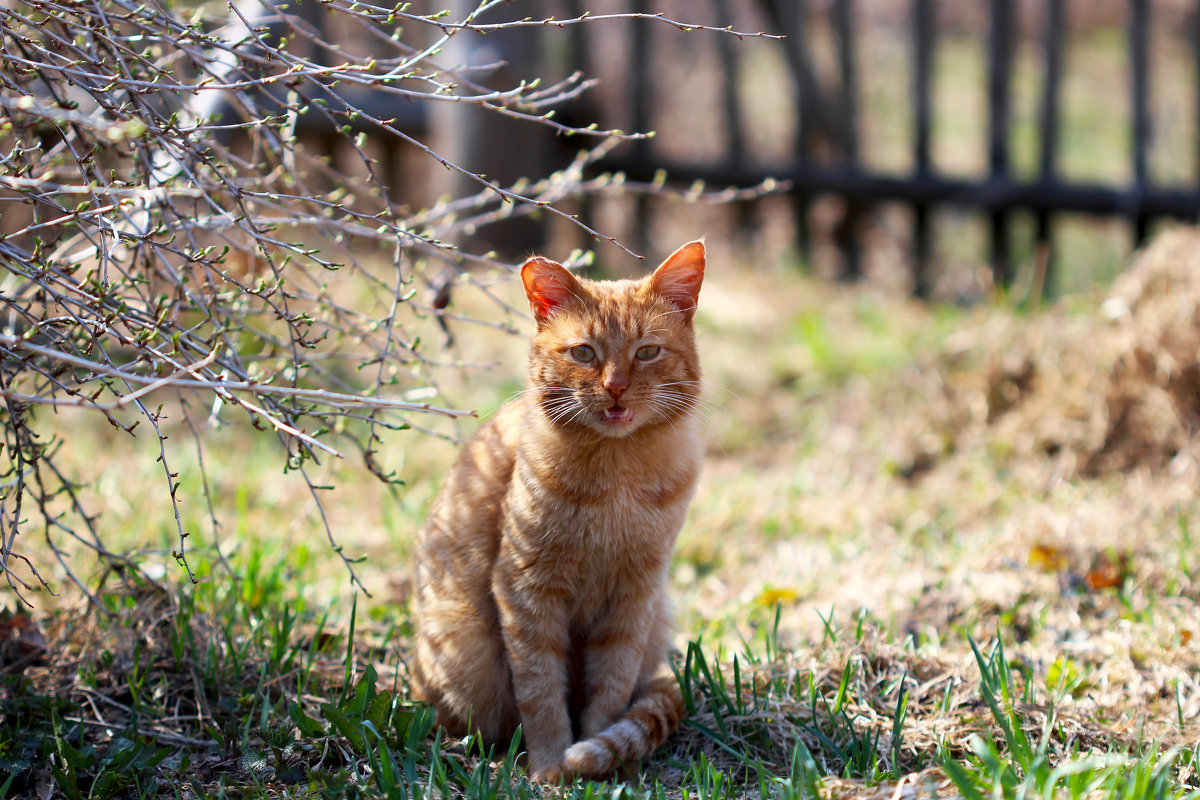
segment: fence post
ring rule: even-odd
[[[821,105],[815,78],[809,68],[805,46],[806,0],[763,0],[762,6],[774,28],[788,38],[783,41],[784,54],[792,79],[792,90],[795,107],[795,126],[793,140],[793,173],[799,175],[805,170],[808,145],[813,129],[809,118]],[[803,181],[795,180],[791,192],[797,236],[802,261],[807,265],[811,263],[811,256],[808,216],[811,197]]]
[[[525,176],[545,174],[550,154],[557,152],[550,129],[505,117],[464,102],[432,102],[431,107],[431,134],[434,149],[448,160],[499,185],[507,185]],[[461,31],[450,37],[438,59],[452,70],[501,62],[504,64],[485,78],[471,72],[480,83],[507,88],[537,76],[540,68],[540,34],[534,26],[491,32],[485,37],[470,31]],[[533,216],[518,216],[492,224],[470,236],[473,247],[499,250],[506,258],[519,258],[541,244],[543,224]],[[456,172],[438,169],[434,188],[438,195],[460,197],[480,190],[480,183]],[[507,4],[504,14],[517,18],[532,15],[537,6],[521,0]],[[473,0],[450,0],[453,21],[463,20],[476,6]],[[478,21],[490,21],[486,16]]]
[[[1039,180],[1045,187],[1054,182],[1057,176],[1057,161],[1062,54],[1064,22],[1063,0],[1047,0],[1043,40],[1043,81],[1039,112],[1039,127],[1040,151]],[[1036,213],[1036,239],[1039,252],[1034,266],[1040,271],[1035,277],[1035,286],[1040,296],[1051,280],[1054,253],[1053,242],[1052,215],[1048,209],[1040,208]]]
[[[840,0],[833,5],[834,19],[839,41],[839,72],[841,88],[841,98],[838,109],[842,125],[841,147],[846,170],[852,174],[858,172],[857,87],[855,63],[856,53],[854,34],[854,0]],[[848,199],[845,206],[844,215],[835,233],[844,260],[843,279],[849,281],[862,278],[861,251],[858,239],[866,206],[860,202]]]
[[[565,68],[568,75],[575,74],[588,75],[590,68],[590,42],[586,25],[573,25],[568,32],[569,45],[566,56]],[[573,124],[580,124],[580,120],[574,117],[582,111],[584,116],[589,120],[598,118],[598,113],[590,99],[585,95],[574,100],[564,111]],[[590,226],[595,227],[596,205],[594,197],[590,194],[584,193],[576,200],[578,217]],[[573,19],[581,17],[584,11],[582,0],[565,0],[566,16]],[[595,244],[589,237],[583,236],[583,249],[590,249]],[[589,274],[595,266],[585,269],[582,274]],[[572,234],[577,236],[582,232],[576,231]]]
[[[1193,9],[1192,18],[1193,22],[1192,29],[1192,45],[1194,60],[1194,74],[1200,77],[1200,7]],[[1200,121],[1200,79],[1196,79],[1195,86],[1194,107],[1193,112],[1196,119]],[[1196,158],[1197,180],[1200,180],[1200,130],[1195,134],[1196,142]],[[1194,211],[1189,218],[1193,224],[1200,219]]]
[[[1132,221],[1135,247],[1140,245],[1146,237],[1148,226],[1148,216],[1144,210],[1144,200],[1148,179],[1148,166],[1147,149],[1149,137],[1148,98],[1148,78],[1149,68],[1148,57],[1149,3],[1145,0],[1131,0],[1129,28],[1129,48],[1131,61],[1132,155],[1134,179]]]
[[[639,133],[646,133],[653,129],[651,118],[649,93],[658,82],[646,80],[650,69],[650,48],[651,26],[640,20],[634,19],[628,22],[631,26],[632,60],[629,77],[632,102],[632,131]],[[649,237],[648,203],[645,197],[635,193],[632,199],[633,250],[643,254],[647,249]],[[638,140],[633,143],[633,162],[641,173],[653,173],[653,168],[650,141]],[[633,0],[631,11],[649,13],[644,2]]]
[[[931,115],[932,109],[931,76],[932,55],[935,45],[935,28],[931,0],[913,0],[912,46],[913,50],[915,111],[914,122],[914,180],[926,181],[932,174],[931,153]],[[930,206],[923,202],[913,202],[913,293],[924,300],[930,296],[931,287],[929,272],[930,250]]]
[[[1010,181],[1010,169],[1008,141],[1013,34],[1013,8],[1011,0],[991,0],[991,26],[989,62],[989,156],[990,178],[995,189]],[[1011,281],[1011,269],[1008,237],[1009,231],[1009,211],[998,201],[990,211],[990,236],[991,262],[994,284],[998,287],[1006,287]]]
[[[717,47],[724,75],[722,105],[729,156],[729,168],[736,173],[746,169],[745,146],[741,105],[739,101],[739,74],[735,40],[729,36],[717,36]],[[712,6],[718,26],[731,27],[734,23],[729,4],[724,0],[712,0]],[[749,205],[743,202],[736,205],[739,227],[747,227],[749,223]]]

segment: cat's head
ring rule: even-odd
[[[622,437],[649,426],[668,424],[693,411],[700,393],[700,371],[692,324],[705,267],[705,249],[701,240],[684,245],[661,264],[653,274],[641,280],[593,281],[575,276],[559,264],[539,256],[528,260],[520,272],[538,330],[532,341],[529,372],[531,388],[542,410],[553,423],[565,427],[583,427],[607,436]]]

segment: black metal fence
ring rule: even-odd
[[[681,158],[663,152],[653,141],[620,150],[600,166],[646,181],[664,168],[673,182],[750,186],[770,177],[789,181],[800,237],[807,237],[809,204],[822,195],[842,197],[845,217],[835,237],[843,255],[843,273],[853,276],[860,272],[860,234],[863,216],[881,204],[900,203],[911,208],[911,251],[914,292],[921,297],[930,293],[931,212],[942,207],[968,207],[987,217],[990,266],[996,285],[1009,284],[1014,273],[1010,241],[1015,212],[1033,214],[1042,263],[1042,280],[1053,261],[1056,217],[1070,212],[1127,219],[1135,242],[1142,241],[1153,219],[1172,218],[1193,221],[1200,215],[1200,175],[1185,185],[1160,186],[1152,180],[1148,159],[1153,132],[1149,101],[1152,89],[1151,0],[1129,0],[1118,16],[1127,57],[1126,86],[1104,87],[1114,97],[1113,114],[1127,114],[1129,179],[1122,183],[1064,178],[1059,170],[1063,113],[1064,53],[1077,3],[1044,0],[1033,9],[1014,0],[976,0],[980,35],[986,38],[986,173],[976,177],[951,176],[940,170],[934,156],[934,64],[940,37],[937,0],[899,0],[891,5],[909,50],[911,130],[895,132],[909,139],[912,169],[899,173],[874,168],[861,158],[859,47],[856,20],[863,4],[854,0],[833,0],[814,10],[806,0],[756,0],[752,3],[715,2],[689,5],[693,17],[707,10],[720,25],[731,24],[731,7],[741,16],[740,27],[762,20],[767,31],[787,35],[773,46],[781,48],[791,84],[795,157],[785,164],[749,163],[744,142],[749,120],[739,99],[737,43],[724,36],[710,39],[726,80],[719,86],[724,148],[717,157]],[[1017,174],[1012,155],[1014,50],[1022,36],[1040,43],[1041,76],[1035,123],[1038,156],[1035,174]],[[654,82],[661,71],[652,61],[660,26],[630,27],[628,99],[634,129],[655,128],[650,110]],[[1200,120],[1200,9],[1183,11],[1187,30],[1173,32],[1191,47],[1192,95],[1172,99]],[[814,61],[811,21],[824,14],[834,53],[823,77]],[[574,66],[585,67],[590,46],[582,29],[572,49]],[[1200,143],[1194,153],[1177,153],[1179,160],[1200,156]],[[586,4],[574,1],[570,12],[579,13]]]
[[[1014,279],[1014,227],[1032,217],[1040,284],[1047,280],[1055,259],[1057,222],[1067,215],[1083,214],[1127,220],[1136,245],[1156,219],[1200,219],[1200,0],[1107,0],[669,0],[513,0],[496,11],[504,16],[577,17],[586,12],[654,12],[663,8],[674,18],[783,35],[783,39],[740,42],[729,36],[687,34],[626,16],[611,25],[573,25],[569,31],[524,29],[491,36],[487,44],[514,68],[505,80],[577,71],[602,78],[600,87],[582,98],[575,120],[634,131],[680,128],[705,127],[708,147],[667,147],[661,138],[618,147],[595,169],[624,172],[633,180],[650,181],[665,172],[671,182],[685,186],[700,180],[712,186],[753,186],[771,178],[787,182],[800,247],[822,235],[834,241],[840,254],[840,274],[853,278],[863,273],[864,232],[879,208],[896,204],[909,209],[907,242],[914,294],[928,297],[935,277],[935,213],[963,208],[986,218],[988,259],[994,284],[1007,285]],[[1063,172],[1065,55],[1084,15],[1094,17],[1101,7],[1109,16],[1086,24],[1119,31],[1121,42],[1112,57],[1125,60],[1119,85],[1099,88],[1113,98],[1111,115],[1120,119],[1128,146],[1110,158],[1128,162],[1121,180]],[[945,169],[937,150],[938,57],[951,33],[961,39],[965,32],[982,50],[981,167],[975,175]],[[907,166],[887,169],[872,161],[863,126],[871,111],[862,89],[873,77],[864,42],[865,17],[883,13],[886,32],[903,45],[903,113],[888,136],[907,147]],[[1157,133],[1150,101],[1156,89],[1152,37],[1158,12],[1172,14],[1170,34],[1188,56],[1172,68],[1186,72],[1191,93],[1169,99],[1192,122],[1183,149],[1170,157],[1192,167],[1184,181],[1156,181],[1149,161]],[[508,181],[543,169],[533,158],[566,158],[549,137],[534,140],[524,128],[507,135],[492,123],[486,132],[474,131],[468,115],[450,124],[464,166]],[[666,46],[678,52],[707,50],[712,68],[692,91],[706,96],[707,119],[663,112],[661,102],[685,76],[663,63]],[[1037,53],[1036,107],[1026,125],[1021,164],[1014,157],[1014,84],[1017,48]],[[751,48],[771,49],[778,69],[770,88],[775,101],[751,110],[742,73]],[[780,114],[789,116],[783,147],[755,147],[754,131]],[[405,108],[405,125],[418,136],[438,138],[427,108],[415,103]],[[841,198],[838,223],[813,231],[813,205],[827,197]],[[322,29],[320,4],[300,3],[313,28]],[[526,232],[511,249],[527,251],[538,246]],[[948,32],[945,18],[970,17],[970,22]],[[630,217],[643,227],[648,215],[636,207]],[[396,117],[397,109],[383,109],[378,116]],[[310,114],[309,124],[333,118]],[[1027,148],[1037,149],[1032,169]],[[631,233],[644,249],[646,236]]]

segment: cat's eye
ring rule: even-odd
[[[647,345],[638,349],[635,354],[637,359],[645,361],[655,358],[661,352],[661,347],[657,345]]]
[[[595,351],[591,346],[585,345],[581,345],[570,348],[569,352],[574,359],[581,363],[590,363],[595,359],[596,355]]]

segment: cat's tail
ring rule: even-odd
[[[640,696],[623,716],[599,734],[571,746],[565,753],[563,766],[567,772],[586,777],[607,777],[621,767],[633,765],[653,752],[678,728],[683,715],[683,701],[678,684],[674,676],[668,673],[652,679],[644,688]]]

